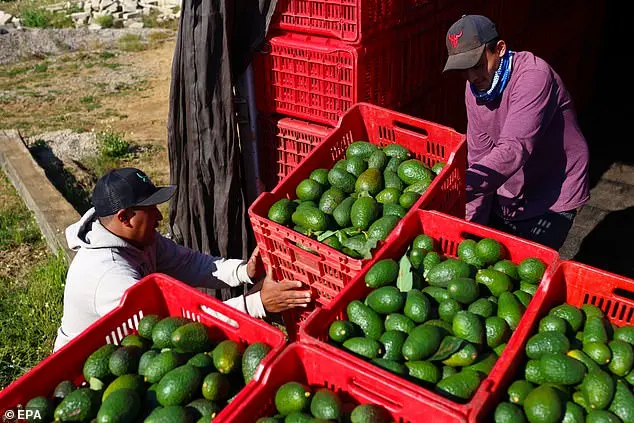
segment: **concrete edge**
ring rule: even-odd
[[[66,227],[79,220],[80,215],[68,202],[49,180],[44,171],[34,159],[17,130],[0,130],[0,166],[16,189],[27,206],[33,213],[45,239],[49,249],[56,254],[61,250],[69,264],[74,256],[75,252],[68,248],[65,236]]]

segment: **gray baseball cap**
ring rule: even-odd
[[[478,63],[488,42],[498,38],[498,33],[495,24],[487,17],[480,15],[463,15],[460,19],[451,26],[447,32],[446,43],[448,54],[448,58],[445,66],[443,72],[453,70],[465,70],[473,67]]]

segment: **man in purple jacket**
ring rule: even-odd
[[[460,71],[467,80],[465,98],[468,121],[467,133],[468,153],[466,216],[468,220],[488,225],[556,249],[562,246],[571,227],[578,208],[589,200],[588,172],[589,162],[588,147],[579,127],[571,98],[560,78],[546,62],[529,52],[509,50],[504,40],[499,37],[494,23],[486,17],[478,15],[465,15],[448,29],[446,43],[449,55],[444,71]]]

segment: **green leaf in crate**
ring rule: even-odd
[[[328,230],[322,233],[317,237],[317,241],[322,242],[327,239],[336,234],[336,231]]]
[[[453,336],[446,336],[442,341],[438,349],[434,355],[427,360],[432,361],[441,361],[446,359],[459,350],[467,342],[460,338]]]
[[[413,275],[411,270],[412,266],[407,253],[400,259],[399,266],[399,272],[397,280],[396,285],[401,292],[409,292],[413,287]]]
[[[366,241],[366,242],[362,248],[358,250],[357,251],[362,255],[364,259],[368,260],[372,258],[371,252],[376,246],[378,242],[378,240],[371,238]]]
[[[352,227],[348,227],[350,228],[345,228],[341,230],[344,234],[348,236],[352,236],[360,234],[360,230],[356,228]]]

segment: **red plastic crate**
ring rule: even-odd
[[[416,394],[395,390],[387,383],[359,369],[352,363],[339,356],[333,355],[313,346],[298,344],[290,344],[262,374],[258,384],[241,403],[231,402],[230,421],[244,423],[253,423],[260,417],[277,415],[274,400],[278,388],[285,383],[293,381],[305,384],[315,389],[326,388],[336,392],[344,403],[351,403],[355,405],[369,403],[382,406],[391,414],[393,421],[401,423],[416,423],[425,421],[431,417],[424,408],[419,408],[418,403],[422,400]],[[433,422],[439,422],[437,416],[433,416]]]
[[[504,400],[508,387],[516,378],[517,372],[526,361],[525,350],[525,345],[529,338],[536,332],[540,320],[554,307],[564,303],[579,307],[585,304],[593,304],[602,310],[609,321],[619,326],[634,324],[634,280],[630,279],[572,261],[562,261],[558,265],[546,290],[540,290],[535,296],[533,302],[536,306],[528,310],[516,332],[521,341],[514,359],[510,364],[498,383],[498,389],[490,392],[490,395],[483,395],[473,400],[479,402],[478,412],[470,421],[490,421],[489,413],[493,411],[498,403]]]
[[[334,249],[284,226],[267,219],[269,207],[281,198],[294,199],[297,184],[308,177],[313,170],[319,168],[330,168],[345,155],[345,150],[353,141],[366,140],[380,146],[396,143],[405,146],[419,159],[431,166],[441,160],[448,164],[434,180],[423,196],[415,203],[410,212],[419,208],[426,208],[455,213],[464,218],[465,196],[464,177],[466,166],[466,145],[464,136],[449,128],[368,104],[357,104],[343,117],[339,126],[289,175],[271,192],[261,194],[249,209],[249,216],[264,263],[271,268],[278,279],[298,280],[312,287],[317,305],[327,305],[357,274],[368,261],[354,259]],[[309,311],[300,316],[296,313],[289,313],[285,316],[288,333],[291,338],[297,333],[297,325]],[[298,243],[317,252],[313,254],[297,246]],[[374,255],[386,244],[380,243]]]
[[[261,170],[269,174],[267,178],[267,189],[272,189],[297,167],[301,162],[330,132],[332,128],[291,118],[263,117],[260,121],[260,127],[261,161]],[[270,167],[272,163],[276,164],[275,170]]]
[[[286,339],[282,332],[264,323],[226,305],[181,282],[162,274],[150,274],[126,291],[119,306],[100,319],[58,351],[47,358],[27,373],[0,392],[0,413],[4,414],[5,410],[15,409],[19,404],[23,405],[31,398],[37,396],[49,396],[59,382],[69,379],[76,385],[83,383],[83,364],[90,354],[106,343],[118,344],[127,334],[134,334],[141,318],[149,314],[156,314],[163,317],[172,316],[181,316],[208,325],[211,339],[217,341],[228,339],[244,343],[264,342],[273,349],[262,362],[256,376],[285,347]],[[235,397],[238,402],[254,387],[256,382],[252,381]],[[221,411],[214,421],[227,421]]]
[[[392,31],[362,46],[356,46],[337,40],[296,33],[287,33],[270,37],[267,53],[257,54],[254,60],[258,109],[269,114],[277,113],[328,125],[335,126],[343,114],[355,103],[366,102],[394,109],[406,104],[416,98],[427,86],[431,86],[440,79],[442,67],[439,63],[444,54],[444,34],[435,27],[429,28],[422,24],[413,24]]]
[[[447,256],[456,257],[459,243],[468,238],[474,239],[491,238],[498,240],[504,247],[507,253],[506,257],[516,263],[528,257],[538,257],[548,266],[540,286],[539,291],[547,289],[549,279],[559,258],[558,252],[541,245],[479,225],[436,212],[419,210],[407,217],[406,221],[390,235],[386,241],[389,246],[376,256],[344,291],[333,302],[316,312],[301,325],[299,338],[300,342],[318,346],[332,355],[342,355],[354,362],[355,367],[382,379],[402,392],[417,393],[421,399],[419,406],[431,413],[436,412],[438,421],[447,422],[464,421],[480,407],[483,399],[498,388],[501,380],[511,365],[524,338],[518,328],[511,337],[504,352],[487,378],[483,380],[470,402],[463,404],[452,401],[360,359],[337,347],[328,343],[328,330],[334,320],[347,318],[346,307],[353,300],[363,299],[372,290],[365,285],[364,276],[375,262],[387,258],[400,259],[417,235],[424,233],[434,238],[442,251]],[[536,301],[531,301],[526,314],[536,307]],[[456,411],[449,414],[447,410]]]
[[[334,38],[351,43],[360,43],[371,35],[404,23],[416,21],[433,16],[434,3],[430,0],[279,0],[276,7],[276,11],[272,21],[272,27],[295,32],[301,32]]]

